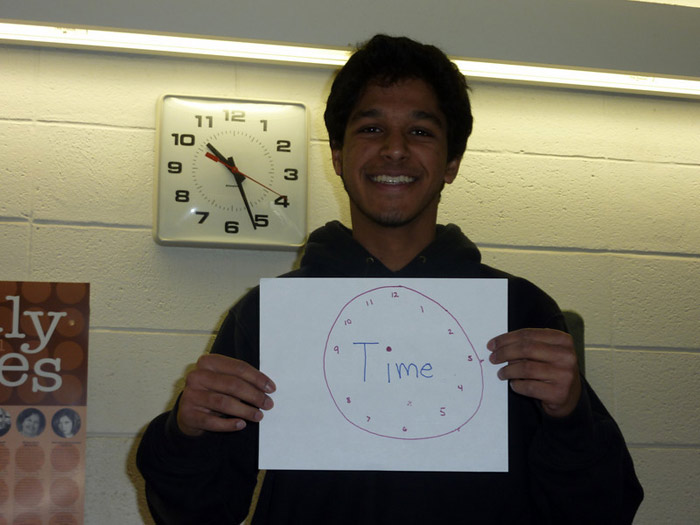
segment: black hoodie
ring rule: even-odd
[[[612,524],[631,523],[643,495],[619,428],[585,380],[580,401],[573,413],[562,419],[547,417],[537,401],[509,391],[509,473],[416,472],[266,471],[253,523],[289,524],[360,524],[497,523]],[[239,523],[246,517],[257,476],[257,424],[250,424],[241,432],[190,438],[179,431],[175,420],[176,408],[158,417],[149,426],[138,449],[138,465],[146,481],[149,506],[158,523]],[[435,240],[416,258],[399,272],[391,272],[353,239],[351,231],[335,221],[311,233],[299,268],[284,277],[508,278],[508,329],[531,328],[567,329],[557,303],[530,282],[482,264],[478,248],[454,225],[438,226]],[[231,309],[211,351],[245,360],[259,367],[259,289],[255,287]]]

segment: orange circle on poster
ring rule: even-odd
[[[8,500],[9,494],[9,488],[4,480],[0,480],[0,505],[3,505]]]
[[[40,516],[36,513],[26,512],[15,517],[13,521],[13,525],[42,525],[42,521]]]
[[[5,446],[4,445],[0,445],[0,472],[5,470],[5,469],[9,463],[10,459],[10,453],[9,449]]]
[[[65,405],[71,405],[80,399],[83,394],[83,382],[74,375],[62,375],[62,384],[60,388],[53,392],[53,398],[59,403]]]
[[[21,286],[22,297],[28,301],[34,303],[39,303],[45,301],[50,297],[52,289],[51,288],[51,283],[45,282],[24,282]]]
[[[72,370],[80,366],[83,361],[85,353],[82,346],[73,341],[64,341],[56,346],[53,355],[53,357],[61,360],[61,370]]]
[[[43,486],[40,480],[36,478],[23,478],[16,482],[14,489],[14,499],[17,504],[24,507],[35,507],[39,505],[44,495],[44,491]]]
[[[85,319],[83,314],[78,310],[74,308],[67,308],[63,311],[67,313],[67,316],[61,319],[58,324],[56,330],[59,334],[65,337],[74,337],[82,332],[85,326]]]
[[[50,490],[51,500],[55,505],[63,507],[69,506],[76,502],[79,496],[79,491],[78,484],[73,479],[67,478],[58,478],[52,482]]]
[[[0,385],[0,403],[3,403],[8,400],[11,396],[14,390],[4,385]]]
[[[37,404],[44,399],[46,393],[40,390],[33,391],[33,381],[36,377],[36,376],[26,379],[20,386],[15,389],[21,399],[27,404]],[[29,356],[30,360],[30,365],[29,370],[33,370],[33,367],[32,356]],[[36,361],[36,357],[34,357],[33,361]]]
[[[77,525],[78,522],[75,516],[69,513],[62,513],[54,514],[49,521],[49,525]]]
[[[17,295],[18,285],[16,282],[8,281],[0,281],[0,297],[4,298],[8,295]]]
[[[42,447],[34,445],[23,445],[17,449],[15,456],[15,462],[19,469],[25,472],[36,472],[44,465],[45,459],[45,454]]]
[[[56,293],[58,297],[63,303],[70,304],[75,304],[82,300],[86,296],[87,286],[85,283],[58,283],[56,286]]]
[[[66,472],[74,470],[78,467],[80,459],[80,453],[77,447],[73,445],[59,445],[54,448],[51,453],[51,463],[54,469],[61,472]]]

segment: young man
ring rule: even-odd
[[[478,249],[453,225],[435,225],[442,187],[455,179],[473,122],[464,78],[440,50],[403,38],[376,36],[353,55],[334,80],[325,115],[335,171],[341,177],[350,200],[352,231],[335,221],[311,233],[300,268],[287,276],[318,277],[385,277],[508,278],[509,332],[488,342],[491,363],[505,364],[498,377],[509,382],[509,469],[508,473],[267,471],[255,513],[255,523],[431,523],[454,522],[497,523],[630,523],[643,496],[619,428],[579,374],[572,341],[556,303],[531,283],[481,264]],[[210,354],[200,358],[175,408],[152,421],[139,447],[138,464],[146,480],[149,504],[157,521],[164,523],[237,523],[246,516],[257,476],[258,423],[273,404],[274,381],[259,371],[259,292],[256,287],[231,309]]]

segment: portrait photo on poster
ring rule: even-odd
[[[52,427],[55,434],[60,437],[65,438],[73,438],[79,432],[81,425],[81,419],[79,415],[75,410],[68,408],[63,408],[56,412],[52,419]]]

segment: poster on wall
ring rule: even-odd
[[[30,524],[74,525],[83,524],[85,462],[89,304],[89,283],[24,282],[0,281],[0,525],[15,523]]]

